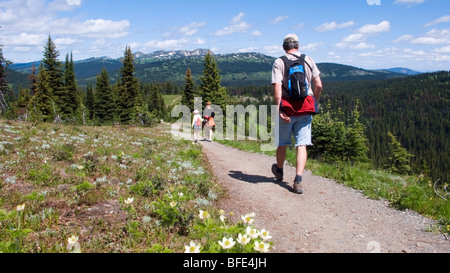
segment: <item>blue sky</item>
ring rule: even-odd
[[[115,58],[122,56],[126,45],[130,46],[133,52],[140,51],[148,53],[158,50],[193,50],[199,48],[211,49],[216,54],[239,52],[258,52],[273,56],[282,56],[282,38],[289,33],[298,33],[302,52],[311,56],[317,62],[333,62],[369,69],[404,67],[420,71],[450,70],[450,2],[446,0],[318,0],[312,1],[294,0],[289,2],[258,0],[187,0],[157,1],[129,0],[0,0],[0,43],[3,47],[4,56],[15,63],[34,61],[42,59],[43,46],[50,33],[63,59],[68,52],[73,52],[75,60],[104,56]]]

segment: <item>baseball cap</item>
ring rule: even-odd
[[[298,36],[295,34],[290,34],[286,35],[283,42],[299,42]]]

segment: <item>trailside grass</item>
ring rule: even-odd
[[[182,252],[192,239],[196,239],[194,227],[200,210],[218,211],[212,205],[223,193],[213,177],[201,152],[201,146],[192,145],[190,141],[174,141],[163,125],[153,128],[127,126],[107,127],[81,127],[0,120],[0,252],[7,253],[29,252],[38,253],[91,252],[97,253],[146,252]]]

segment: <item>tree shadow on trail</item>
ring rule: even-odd
[[[245,174],[241,171],[230,171],[229,176],[235,179],[246,182],[255,184],[260,183],[273,183],[282,187],[290,191],[291,192],[293,192],[292,188],[289,185],[282,181],[281,182],[277,181],[274,177],[270,177],[264,176],[259,175]]]

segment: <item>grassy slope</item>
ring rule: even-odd
[[[242,223],[224,226],[213,203],[224,193],[216,183],[204,160],[200,146],[193,145],[188,141],[176,141],[166,132],[170,129],[161,125],[156,128],[124,127],[81,127],[13,122],[0,120],[0,252],[46,252],[57,253],[75,251],[103,253],[110,252],[182,252],[192,239],[202,245],[202,252],[222,252],[217,240],[245,231]],[[68,239],[73,235],[78,237],[78,247],[68,247]],[[199,209],[210,211],[210,218],[203,220],[199,218]],[[236,247],[227,251],[252,252],[254,248],[242,249]],[[24,211],[17,211],[17,205],[25,205]]]

